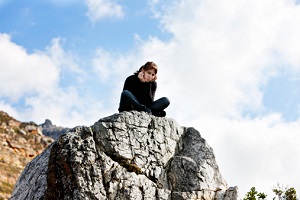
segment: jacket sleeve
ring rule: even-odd
[[[157,83],[155,80],[153,83],[152,81],[151,87],[150,96],[152,100],[152,103],[154,101],[156,89],[157,89]]]
[[[134,85],[132,76],[128,76],[130,77],[126,77],[128,78],[126,79],[124,84],[123,91],[126,90],[128,90],[132,92],[133,91],[133,87]]]

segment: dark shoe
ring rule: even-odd
[[[147,106],[142,106],[142,110],[140,111],[143,111],[150,115],[152,115],[152,114],[151,110],[146,107]]]
[[[150,115],[152,115],[152,113],[150,109],[146,109],[148,110],[143,111]]]
[[[159,117],[165,117],[166,116],[166,112],[164,111],[156,111],[152,110],[153,115]]]

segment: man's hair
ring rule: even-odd
[[[142,71],[142,69],[146,71],[149,70],[154,69],[156,75],[158,71],[158,68],[156,64],[154,62],[150,61],[148,62],[142,66],[140,68],[135,74],[137,74]]]

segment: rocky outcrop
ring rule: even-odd
[[[18,177],[25,167],[27,163],[31,161],[34,157],[40,154],[48,145],[54,141],[52,138],[47,137],[43,135],[40,128],[33,122],[21,122],[8,115],[6,112],[0,111],[0,199],[8,199],[11,195],[14,186],[18,178]]]
[[[238,199],[237,187],[228,188],[227,183],[221,175],[212,149],[198,131],[193,128],[179,126],[176,121],[166,118],[160,118],[141,112],[132,111],[117,114],[101,119],[90,127],[76,127],[62,136],[29,164],[23,172],[15,186],[11,199],[107,199],[112,200],[135,199],[158,199],[162,200],[199,199],[220,199],[233,200]]]
[[[68,128],[60,126],[53,125],[51,121],[48,119],[46,119],[44,123],[38,126],[42,129],[43,134],[56,140],[57,140],[60,135],[67,133],[70,129],[71,128]]]

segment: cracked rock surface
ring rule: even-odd
[[[201,136],[199,132],[193,128],[181,127],[175,120],[167,118],[160,118],[141,112],[132,111],[120,113],[101,119],[91,127],[77,126],[62,136],[42,153],[28,164],[16,183],[11,199],[88,199],[98,199],[121,200],[128,199],[137,200],[141,199],[174,200],[196,199],[209,200],[215,199],[234,200],[238,199],[238,191],[237,187],[228,188],[227,184],[221,175],[212,149]]]

